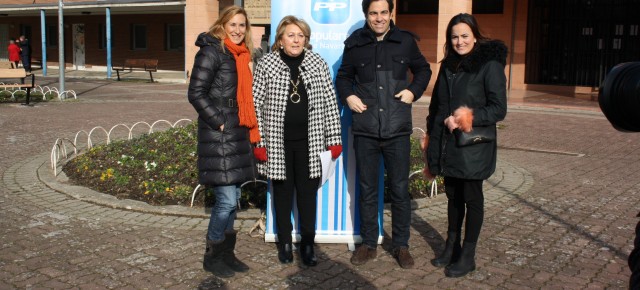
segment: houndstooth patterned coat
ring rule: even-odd
[[[253,86],[254,99],[261,139],[256,147],[266,147],[267,153],[267,162],[258,162],[258,169],[260,173],[274,180],[286,180],[284,149],[284,120],[291,73],[277,51],[268,54],[261,58],[254,73]],[[328,146],[341,145],[341,130],[340,119],[335,91],[327,63],[316,53],[306,49],[303,61],[300,66],[300,76],[307,92],[309,100],[309,126],[308,130],[310,178],[317,178],[321,176],[322,169],[319,154],[326,150]]]

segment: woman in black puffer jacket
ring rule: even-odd
[[[501,41],[487,39],[481,34],[475,18],[468,14],[460,14],[453,17],[448,25],[446,34],[445,55],[434,89],[427,119],[427,129],[429,137],[427,152],[428,166],[431,174],[444,176],[445,189],[448,200],[448,233],[444,252],[431,263],[437,267],[445,267],[445,276],[454,277],[464,276],[475,269],[475,249],[483,221],[484,209],[484,200],[482,188],[483,181],[491,176],[496,169],[497,142],[496,138],[489,142],[465,146],[457,145],[456,131],[471,125],[476,132],[485,129],[495,136],[496,132],[496,123],[504,119],[507,113],[505,68],[507,48]],[[460,111],[473,112],[464,119],[472,122],[463,122],[459,116]],[[461,245],[463,221],[465,225],[465,233],[462,246]]]
[[[189,85],[188,98],[198,114],[198,143],[197,147],[199,178],[199,183],[206,186],[213,191],[216,201],[212,209],[206,240],[207,246],[203,264],[204,269],[220,277],[230,277],[236,272],[245,272],[249,268],[234,256],[236,233],[233,227],[236,215],[237,202],[240,197],[240,185],[247,180],[254,179],[254,158],[251,144],[260,141],[251,90],[252,78],[250,69],[252,48],[249,22],[245,10],[237,5],[225,9],[209,31],[198,36],[196,44],[200,49],[196,55]]]

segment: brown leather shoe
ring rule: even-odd
[[[410,269],[414,267],[414,260],[409,252],[408,248],[406,247],[399,247],[394,249],[393,254],[401,268],[408,269]]]
[[[353,254],[353,255],[350,260],[353,265],[362,265],[366,263],[367,261],[375,259],[377,256],[377,249],[375,248],[369,248],[371,247],[364,245],[362,245],[356,249]]]

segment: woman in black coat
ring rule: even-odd
[[[497,150],[496,131],[496,123],[504,119],[507,111],[506,100],[506,77],[504,71],[506,62],[507,48],[502,42],[488,39],[481,34],[475,18],[468,14],[460,14],[453,17],[448,25],[446,33],[445,56],[434,89],[427,119],[427,128],[429,139],[429,145],[427,149],[427,162],[431,174],[444,176],[445,189],[448,200],[448,233],[444,252],[431,263],[438,268],[446,266],[445,274],[450,277],[461,277],[475,269],[475,250],[484,217],[484,200],[482,188],[483,181],[491,176],[495,170]],[[473,125],[470,135],[484,130],[492,139],[487,142],[464,146],[459,145],[457,139],[461,130],[467,129],[465,125]],[[463,220],[465,224],[464,245],[460,245]],[[465,120],[472,121],[468,124]]]
[[[208,33],[200,33],[195,44],[201,48],[196,55],[189,84],[188,99],[198,113],[198,159],[199,183],[205,185],[214,193],[216,201],[211,213],[206,242],[207,246],[203,264],[204,269],[221,277],[231,277],[236,272],[244,272],[248,270],[247,266],[235,257],[236,232],[233,227],[236,216],[237,201],[240,197],[240,185],[247,180],[254,179],[254,160],[251,143],[259,142],[259,134],[251,90],[252,78],[250,69],[252,46],[249,21],[244,8],[232,6],[225,9]]]

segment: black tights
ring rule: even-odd
[[[460,237],[463,221],[465,221],[465,210],[466,216],[464,241],[473,243],[477,242],[483,222],[484,214],[484,200],[482,188],[483,180],[472,180],[449,177],[445,177],[444,181],[446,194],[448,199],[448,231],[458,233],[458,237]]]
[[[317,204],[316,197],[320,178],[309,179],[309,163],[308,140],[303,140],[289,141],[285,139],[285,156],[286,176],[286,180],[272,180],[273,190],[275,217],[278,234],[278,241],[281,243],[291,243],[292,239],[291,234],[292,230],[291,215],[293,205],[294,189],[296,192],[296,203],[297,201],[299,232],[302,238],[301,243],[313,243],[315,238],[316,208]]]

